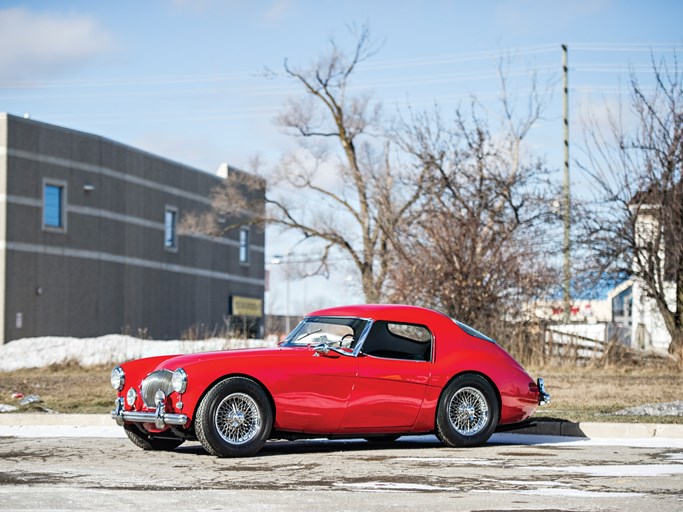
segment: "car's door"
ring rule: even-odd
[[[301,359],[284,373],[282,379],[275,384],[276,416],[276,428],[289,431],[316,433],[335,433],[339,431],[356,378],[358,362],[358,358],[339,355],[332,352],[326,355],[320,355],[313,350],[305,349],[300,351]]]
[[[309,317],[293,331],[284,349],[290,356],[280,359],[281,366],[272,370],[266,378],[275,402],[276,409],[275,428],[281,430],[312,433],[331,434],[339,431],[357,374],[358,358],[354,357],[349,345],[359,338],[368,324],[367,320],[351,317]],[[331,347],[336,350],[315,350],[316,346]]]
[[[352,391],[341,428],[342,432],[369,432],[395,428],[407,431],[415,422],[421,408],[427,384],[431,375],[432,359],[432,336],[426,326],[379,321],[374,323],[363,345],[358,358],[358,367],[355,385]]]

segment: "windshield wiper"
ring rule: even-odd
[[[313,334],[318,333],[322,331],[322,328],[317,329],[319,330],[311,331],[301,336],[295,340],[294,339],[293,343],[297,343],[301,340]]]

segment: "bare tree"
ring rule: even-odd
[[[307,68],[294,67],[285,61],[285,74],[302,88],[303,95],[291,100],[277,121],[291,135],[299,140],[298,148],[283,158],[269,184],[271,192],[266,199],[268,206],[267,222],[299,233],[306,239],[322,241],[321,266],[325,267],[333,250],[351,261],[360,274],[366,302],[378,302],[382,300],[393,257],[392,246],[396,244],[397,225],[405,221],[412,206],[421,195],[421,179],[413,179],[411,188],[400,186],[404,181],[403,171],[392,165],[390,145],[383,128],[380,105],[367,94],[350,95],[349,84],[356,67],[374,53],[369,41],[368,29],[363,28],[357,33],[354,50],[348,56],[332,41],[327,52]]]
[[[520,314],[530,300],[543,296],[557,277],[547,257],[551,239],[545,230],[552,219],[551,205],[553,196],[547,171],[540,160],[525,155],[521,145],[534,122],[539,119],[543,104],[540,97],[529,102],[531,109],[519,118],[515,115],[509,98],[503,93],[503,124],[493,133],[478,114],[480,107],[473,103],[468,113],[457,110],[452,123],[445,123],[439,113],[418,115],[405,125],[402,146],[426,172],[420,218],[409,228],[402,253],[406,265],[400,267],[395,279],[395,298],[436,306],[463,321],[493,329],[502,321],[521,318]]]
[[[583,242],[595,253],[601,275],[632,276],[641,284],[647,296],[653,300],[671,337],[669,351],[683,367],[683,85],[683,75],[675,57],[672,64],[652,59],[653,83],[643,86],[633,74],[630,84],[630,109],[626,110],[620,105],[618,111],[609,111],[607,129],[601,129],[594,116],[588,123],[585,161],[580,165],[592,179],[597,193],[593,203],[589,205],[583,231]],[[632,116],[633,123],[625,121],[626,116]]]

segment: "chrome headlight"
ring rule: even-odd
[[[173,390],[178,393],[184,393],[187,387],[187,375],[183,368],[177,368],[173,373],[171,381],[171,386]]]
[[[123,370],[120,366],[117,366],[112,369],[111,373],[110,380],[112,386],[115,390],[120,391],[123,389],[125,382],[125,374]]]
[[[132,407],[135,403],[137,399],[137,393],[134,387],[131,387],[128,391],[126,397],[126,401],[128,405]]]

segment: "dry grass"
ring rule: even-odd
[[[683,417],[665,417],[615,416],[613,413],[621,409],[653,403],[670,402],[683,399],[683,374],[670,360],[662,359],[638,364],[576,367],[576,366],[551,366],[543,368],[533,369],[530,373],[535,376],[543,376],[552,398],[552,404],[540,409],[537,415],[574,421],[683,423]]]
[[[109,382],[109,376],[112,366],[81,367],[77,364],[54,365],[43,368],[17,370],[10,372],[0,372],[0,403],[17,406],[20,400],[12,399],[12,394],[21,392],[24,396],[37,395],[42,399],[41,403],[20,407],[20,412],[39,410],[43,407],[62,413],[105,413],[112,409],[116,395]]]
[[[683,417],[649,417],[615,416],[611,414],[620,409],[650,403],[667,402],[683,399],[683,373],[665,359],[630,364],[599,366],[550,366],[530,368],[531,376],[544,376],[549,391],[552,395],[552,405],[540,408],[538,417],[550,417],[574,421],[611,421],[683,423]],[[43,403],[26,407],[21,410],[40,410],[41,406],[63,413],[107,413],[112,409],[115,394],[109,383],[110,366],[82,367],[76,364],[67,364],[38,369],[27,369],[10,372],[0,372],[0,403],[17,405],[18,401],[11,398],[12,394],[18,392],[24,395],[36,394],[42,398]]]

